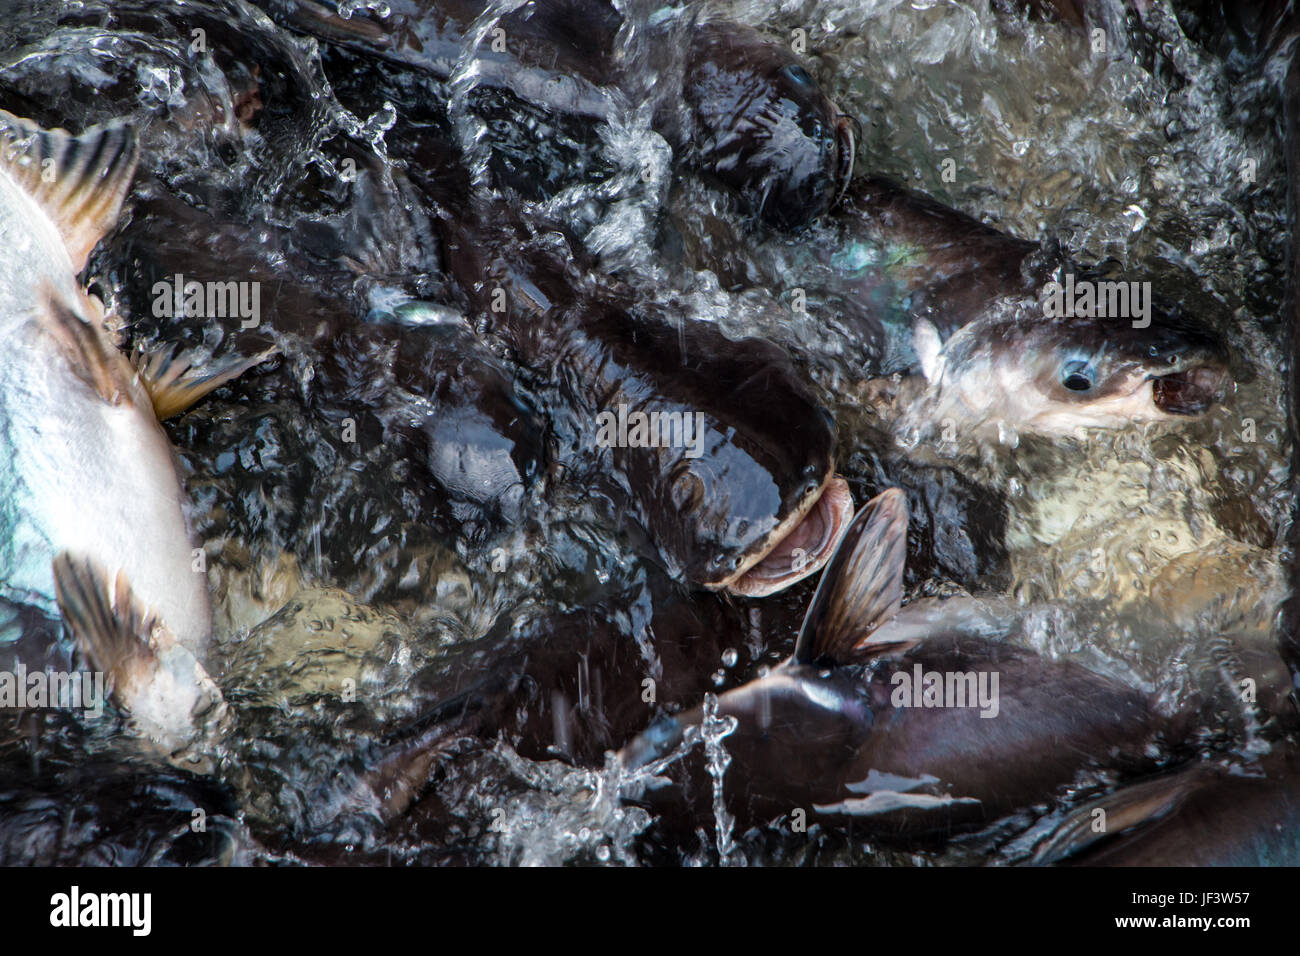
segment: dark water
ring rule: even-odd
[[[1201,706],[1194,756],[1247,762],[1286,742],[1273,616],[1285,593],[1282,544],[1291,513],[1281,331],[1287,221],[1276,58],[1250,74],[1221,59],[1163,5],[1105,56],[1065,26],[953,3],[740,3],[718,6],[778,39],[806,29],[810,65],[842,110],[863,123],[857,169],[892,175],[1008,232],[1059,244],[1084,264],[1113,259],[1162,281],[1229,335],[1239,385],[1222,407],[1187,425],[963,447],[921,445],[862,396],[863,367],[814,314],[792,311],[783,287],[737,289],[665,252],[662,223],[718,220],[756,246],[763,238],[718,190],[679,171],[646,113],[627,106],[601,124],[545,114],[476,81],[472,49],[447,82],[302,36],[239,0],[23,2],[0,28],[0,107],[54,127],[130,118],[145,146],[125,223],[97,249],[86,274],[134,347],[170,342],[211,356],[277,347],[278,355],[166,426],[179,457],[217,611],[215,675],[241,721],[217,775],[190,774],[123,753],[121,724],[83,729],[31,714],[0,731],[0,859],[31,862],[684,863],[966,863],[1018,861],[1033,824],[1116,786],[1102,773],[952,846],[879,840],[827,822],[797,833],[784,821],[741,834],[706,814],[693,834],[666,826],[636,800],[646,781],[605,761],[665,705],[694,705],[788,656],[814,581],[758,601],[690,590],[669,577],[585,464],[566,454],[574,429],[552,391],[476,325],[442,269],[435,215],[471,189],[511,188],[512,201],[569,225],[606,270],[661,307],[787,347],[839,424],[838,463],[858,502],[893,484],[911,500],[908,599],[966,592],[1014,601],[1012,638],[1047,656],[1075,660],[1148,693],[1167,714]],[[156,315],[154,285],[175,276],[259,284],[260,324]],[[427,754],[416,799],[394,816],[364,782],[410,752]],[[453,713],[487,699],[503,735],[462,733]],[[1245,705],[1225,690],[1247,675],[1261,682],[1260,703]],[[716,769],[726,764],[725,726],[699,745]],[[635,31],[619,36],[627,57],[647,56]],[[474,462],[447,460],[447,448],[472,448]],[[207,833],[188,827],[194,808],[205,808]],[[656,703],[641,698],[646,677],[663,689]]]

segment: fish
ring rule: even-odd
[[[456,648],[410,682],[413,689],[432,709],[479,686],[485,674],[495,675],[487,686],[511,690],[488,708],[489,695],[477,690],[473,734],[490,740],[502,734],[522,756],[538,760],[560,757],[578,766],[600,766],[606,753],[627,744],[653,717],[696,699],[714,686],[714,674],[738,665],[740,658],[754,653],[752,636],[769,628],[779,630],[796,621],[797,608],[773,600],[751,609],[738,608],[723,595],[689,591],[653,571],[639,585],[574,609],[505,614],[482,640]]]
[[[1050,830],[1028,862],[1037,865],[1128,866],[1300,866],[1300,763],[1293,748],[1284,745],[1252,763],[1207,762],[1128,784],[1117,791],[1083,805]]]
[[[0,320],[11,344],[0,383],[0,436],[5,452],[0,477],[0,541],[0,598],[63,620],[93,665],[106,674],[120,696],[133,698],[132,717],[142,736],[171,752],[184,747],[192,729],[190,716],[211,703],[211,682],[201,666],[211,637],[211,611],[200,552],[190,534],[176,461],[158,417],[180,411],[265,358],[241,359],[204,368],[187,355],[153,354],[134,368],[105,331],[103,305],[80,288],[76,279],[94,245],[115,225],[138,161],[138,144],[132,128],[121,123],[91,128],[78,137],[0,112],[0,227],[11,240],[11,252],[0,276]]]
[[[959,433],[998,423],[1041,434],[1069,435],[1079,428],[1115,428],[1137,422],[1178,421],[1204,414],[1224,398],[1230,384],[1230,356],[1222,335],[1157,294],[1096,270],[1080,270],[1039,244],[1013,237],[883,177],[856,178],[839,207],[806,236],[765,235],[757,244],[724,215],[684,193],[674,204],[677,237],[689,266],[713,271],[731,292],[762,285],[806,314],[828,346],[848,352],[852,366],[865,380],[903,374],[904,386],[889,394],[904,423],[950,421]],[[1092,315],[1072,308],[1074,289],[1093,295]],[[1117,309],[1133,315],[1109,316],[1111,291]]]
[[[552,398],[534,397],[532,406],[552,408],[558,460],[569,470],[581,473],[623,513],[622,525],[644,531],[652,550],[672,576],[704,588],[748,596],[770,595],[820,570],[832,553],[853,510],[847,482],[834,472],[835,424],[782,350],[761,338],[729,339],[713,325],[659,309],[618,283],[575,268],[587,256],[580,243],[543,222],[532,223],[496,201],[477,208],[442,215],[445,268],[464,292],[468,312],[488,336],[504,343],[520,372],[520,390],[547,390]],[[611,425],[638,414],[640,423],[680,422],[683,430],[653,439]]]
[[[906,497],[890,488],[863,506],[822,576],[790,658],[751,682],[717,696],[715,721],[735,720],[735,729],[720,741],[731,761],[724,787],[728,810],[744,826],[802,811],[829,819],[849,819],[885,834],[942,834],[989,822],[1017,808],[1051,800],[1056,790],[1090,767],[1143,766],[1146,748],[1165,728],[1144,694],[1071,662],[1052,660],[998,639],[999,622],[976,602],[960,602],[954,609],[921,602],[900,612],[907,523]],[[628,769],[644,768],[699,732],[707,717],[702,706],[658,721],[620,750],[619,761]],[[708,800],[710,790],[699,767],[692,765],[674,787],[646,800],[678,814],[682,800]]]
[[[341,50],[403,68],[408,93],[416,70],[441,83],[451,78],[477,35],[473,79],[482,93],[474,108],[484,110],[497,148],[492,162],[499,180],[538,200],[559,191],[565,169],[539,169],[539,156],[564,155],[566,165],[585,169],[592,161],[581,152],[556,153],[558,142],[598,140],[591,128],[648,101],[654,127],[673,148],[680,161],[738,197],[748,213],[776,229],[798,229],[833,207],[850,180],[856,152],[857,123],[842,113],[787,44],[774,42],[747,25],[701,17],[698,8],[666,9],[641,22],[605,0],[563,0],[526,6],[491,19],[492,30],[479,35],[492,8],[482,0],[398,0],[383,19],[341,16],[315,0],[271,0],[267,10],[289,28],[308,33]],[[420,99],[449,95],[428,85],[418,85]],[[403,104],[403,90],[384,85],[384,95]],[[642,56],[629,55],[624,39],[641,44]],[[429,104],[411,102],[412,112],[427,112]]]
[[[408,462],[425,505],[407,519],[413,521],[450,511],[462,514],[458,536],[476,541],[475,525],[489,527],[522,521],[525,496],[544,468],[544,425],[513,388],[513,372],[495,357],[459,314],[424,302],[411,301],[388,312],[373,313],[367,323],[348,328],[323,346],[318,370],[320,390],[316,398],[318,413],[341,426],[343,418],[364,409],[364,419],[376,418],[383,434],[373,440],[392,456]],[[380,474],[364,484],[370,494],[391,480]],[[364,539],[364,532],[333,531],[354,543]],[[471,508],[476,518],[465,518]]]
[[[669,138],[689,166],[738,195],[745,207],[766,224],[779,231],[796,231],[826,214],[842,198],[852,178],[859,134],[857,120],[842,114],[788,45],[767,41],[756,29],[732,23],[707,21],[693,28],[683,97],[688,109],[684,129]]]

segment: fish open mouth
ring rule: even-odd
[[[840,115],[837,121],[838,160],[836,173],[837,189],[831,207],[838,205],[850,185],[856,157],[856,139],[860,137],[860,126],[856,118]]]
[[[820,570],[832,556],[853,515],[853,504],[846,480],[836,475],[829,478],[818,495],[774,531],[770,538],[774,543],[764,552],[742,566],[737,573],[716,587],[744,596],[761,597],[775,593]]]
[[[1157,408],[1169,415],[1197,415],[1205,412],[1222,398],[1227,375],[1226,371],[1220,367],[1202,365],[1152,379],[1152,399]]]

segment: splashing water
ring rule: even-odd
[[[703,706],[703,720],[700,730],[705,749],[708,772],[713,782],[713,808],[716,846],[719,860],[722,866],[744,865],[745,859],[733,841],[734,817],[726,810],[723,778],[731,762],[731,758],[721,741],[736,730],[738,723],[736,717],[719,717],[718,712],[719,703],[716,694],[705,694]]]
[[[559,762],[538,763],[521,758],[507,743],[499,742],[493,752],[510,776],[524,788],[498,805],[486,808],[493,821],[489,829],[495,836],[495,859],[507,865],[550,866],[594,861],[630,866],[638,864],[636,840],[652,821],[649,811],[625,803],[642,795],[648,787],[666,785],[665,770],[685,757],[699,741],[693,732],[669,753],[635,770],[628,771],[613,754],[608,754],[602,770],[577,769]]]
[[[391,13],[391,8],[385,0],[339,0],[337,7],[339,16],[346,20],[351,18],[355,14],[359,12],[372,12],[381,18],[388,18]]]
[[[1010,590],[1027,616],[1018,640],[1048,656],[1073,659],[1151,693],[1168,713],[1202,692],[1238,686],[1249,654],[1276,643],[1272,612],[1283,593],[1281,550],[1291,510],[1283,384],[1286,364],[1276,344],[1286,236],[1283,155],[1272,126],[1273,73],[1239,83],[1182,32],[1169,4],[1154,3],[1146,24],[1158,55],[1146,66],[1119,34],[1104,56],[1059,26],[998,14],[987,5],[891,0],[735,0],[718,8],[784,42],[795,28],[807,31],[811,65],[843,111],[864,122],[858,171],[891,175],[1003,230],[1059,244],[1082,264],[1112,259],[1170,282],[1224,326],[1246,370],[1228,404],[1182,430],[1138,429],[1051,444],[1008,433],[998,449],[932,445],[919,425],[897,447],[863,397],[852,351],[772,289],[731,290],[714,272],[667,267],[653,248],[660,212],[674,201],[732,215],[716,191],[687,184],[674,199],[672,149],[652,128],[644,96],[598,91],[605,113],[593,146],[610,170],[595,181],[572,183],[536,203],[548,216],[572,224],[604,266],[671,311],[716,324],[729,336],[760,334],[810,356],[809,377],[840,421],[839,463],[858,491],[889,480],[896,451],[930,462],[914,483],[926,494],[954,467],[994,493],[1001,526],[969,528],[964,514],[939,506],[923,547],[934,551],[913,592]],[[332,766],[343,746],[372,734],[330,710],[340,679],[353,678],[375,719],[418,715],[421,701],[407,685],[450,649],[478,642],[504,614],[638,588],[639,563],[615,536],[589,519],[585,490],[554,476],[526,502],[527,521],[469,540],[408,525],[391,508],[357,509],[354,540],[333,533],[360,460],[342,456],[312,416],[325,346],[280,330],[297,392],[252,384],[168,426],[184,460],[198,527],[211,540],[219,638],[238,662],[262,652],[242,698],[317,720],[258,744],[269,765],[296,743],[312,765]],[[187,10],[229,17],[233,33],[254,38],[259,81],[184,52],[188,34],[150,36],[103,15],[110,5],[93,1],[56,33],[28,35],[25,24],[0,24],[0,79],[17,104],[39,100],[71,127],[121,116],[138,122],[149,147],[150,172],[191,206],[216,216],[194,235],[228,234],[247,247],[261,248],[270,229],[322,223],[357,200],[342,176],[338,138],[354,141],[389,183],[402,176],[408,103],[339,101],[318,41],[281,29],[247,4],[187,3]],[[482,786],[459,816],[488,819],[489,863],[638,863],[652,816],[631,801],[701,743],[712,784],[713,850],[723,865],[805,859],[806,847],[751,847],[725,809],[726,739],[737,727],[707,694],[702,727],[665,758],[636,772],[530,760],[501,742],[481,764]],[[490,187],[488,128],[474,97],[491,80],[493,31],[526,0],[495,0],[472,25],[448,83],[451,125],[476,189]],[[139,247],[112,247],[91,265],[115,288],[108,300],[136,337],[176,338],[184,330],[149,326],[149,299],[126,287]],[[614,60],[648,87],[675,67],[653,64],[647,24],[658,3],[629,0]],[[938,552],[963,533],[1005,548],[1005,576]],[[1258,708],[1225,694],[1217,718],[1241,726],[1246,756],[1266,750]],[[753,662],[775,660],[789,636],[758,629],[736,640]],[[820,851],[819,859],[888,862],[889,853],[847,844]],[[641,619],[620,624],[639,664],[656,656]],[[392,17],[383,0],[340,0],[341,18]],[[195,241],[186,254],[195,271],[220,269],[221,247]],[[288,278],[331,291],[356,279],[324,273]],[[316,317],[288,299],[268,326]],[[423,415],[419,400],[394,392],[395,417]],[[212,347],[233,335],[213,326],[185,333]],[[438,788],[454,794],[470,774],[453,763]],[[748,676],[728,649],[718,683]],[[279,94],[249,120],[250,89]],[[176,228],[142,204],[139,225]],[[408,494],[411,479],[393,463],[393,486]],[[1080,798],[1110,785],[1101,779],[1079,786]],[[266,254],[279,270],[291,266],[278,249]],[[396,858],[419,858],[416,838]],[[807,603],[807,587],[782,600]],[[927,862],[923,852],[894,862]]]
[[[480,82],[487,62],[480,56],[480,48],[505,35],[499,21],[527,5],[528,0],[492,0],[465,33],[460,52],[448,82],[450,93],[447,109],[468,167],[472,172],[472,184],[481,191],[491,188],[488,174],[490,147],[486,140],[487,124],[474,111],[471,99]]]

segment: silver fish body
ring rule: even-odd
[[[61,551],[90,558],[112,575],[125,574],[138,601],[155,611],[183,647],[201,656],[210,634],[210,610],[204,573],[196,572],[176,462],[146,390],[125,359],[110,348],[105,354],[123,390],[110,402],[93,385],[93,374],[78,365],[50,315],[57,309],[72,313],[88,326],[87,334],[108,340],[101,330],[88,325],[99,319],[95,305],[77,286],[77,268],[57,225],[8,168],[0,167],[0,233],[7,253],[0,260],[0,334],[7,346],[0,355],[0,596],[58,615],[52,561]]]

